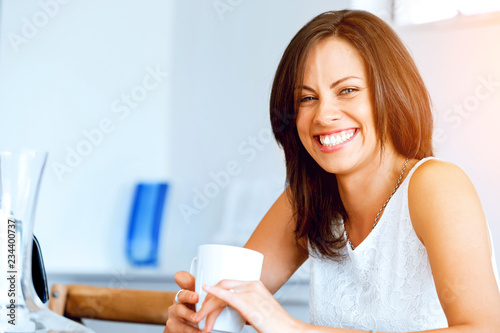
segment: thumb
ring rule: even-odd
[[[180,271],[176,273],[174,277],[175,281],[180,288],[189,290],[194,291],[195,289],[195,279],[192,275],[187,272],[183,271]]]

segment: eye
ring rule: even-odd
[[[343,89],[340,92],[341,95],[344,95],[349,94],[353,92],[358,91],[358,89],[351,87]]]
[[[312,96],[304,96],[306,97],[302,97],[300,100],[301,104],[302,102],[306,102],[316,99]]]

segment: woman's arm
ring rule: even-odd
[[[409,185],[409,209],[415,231],[426,248],[439,298],[450,327],[464,328],[460,332],[500,332],[500,293],[493,272],[489,234],[484,213],[478,195],[466,174],[455,165],[440,161],[432,160],[422,164],[415,172]]]
[[[297,243],[294,231],[295,227],[289,189],[287,189],[279,197],[263,218],[254,232],[244,247],[261,252],[264,256],[264,260],[260,285],[267,288],[266,293],[275,293],[305,261],[308,257],[308,251],[305,242]],[[227,304],[221,299],[207,295],[202,307],[196,314],[192,321],[197,323],[206,317],[205,331],[209,331],[212,329],[216,319]]]
[[[276,201],[261,221],[244,247],[255,250],[264,254],[264,261],[261,279],[263,283],[271,293],[275,293],[305,261],[308,257],[307,245],[305,241],[299,243],[298,245],[295,238],[295,223],[293,220],[293,216],[290,193],[288,187]]]

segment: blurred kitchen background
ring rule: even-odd
[[[285,176],[283,154],[272,138],[268,112],[269,93],[274,73],[285,47],[299,28],[316,15],[327,10],[356,8],[368,10],[380,16],[394,27],[412,52],[433,98],[435,117],[435,153],[439,157],[457,164],[468,173],[481,197],[495,243],[496,253],[500,256],[500,148],[500,2],[493,0],[458,1],[444,0],[342,0],[332,1],[202,0],[196,1],[138,0],[3,0],[1,4],[0,49],[0,151],[27,148],[49,151],[49,157],[42,183],[35,220],[35,234],[41,242],[49,283],[79,283],[131,288],[177,290],[172,275],[179,270],[187,270],[199,244],[216,242],[241,246],[284,187]],[[140,182],[165,182],[169,184],[159,236],[158,263],[152,266],[136,266],[127,260],[125,248],[135,186]],[[295,317],[307,320],[308,274],[305,266],[276,296]],[[163,328],[100,323],[89,320],[88,325],[100,332],[161,332]]]

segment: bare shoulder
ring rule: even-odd
[[[421,241],[425,244],[425,235],[431,233],[435,234],[436,228],[440,226],[449,231],[453,230],[452,224],[467,223],[469,228],[475,226],[483,229],[486,225],[486,221],[478,195],[471,181],[465,172],[457,166],[448,162],[432,159],[420,165],[411,176],[408,192],[408,198],[410,214],[414,228]]]
[[[425,162],[418,167],[413,174],[410,180],[408,192],[410,204],[419,208],[423,208],[421,204],[431,208],[437,203],[443,203],[442,201],[449,201],[449,198],[463,197],[467,196],[470,200],[470,196],[474,197],[474,200],[479,200],[475,189],[471,181],[465,172],[457,166],[448,162],[433,159]]]
[[[464,171],[454,164],[446,161],[431,159],[420,165],[415,171],[410,180],[410,186],[409,191],[416,189],[423,190],[425,186],[426,188],[438,190],[444,187],[461,185],[472,185],[471,181]]]

